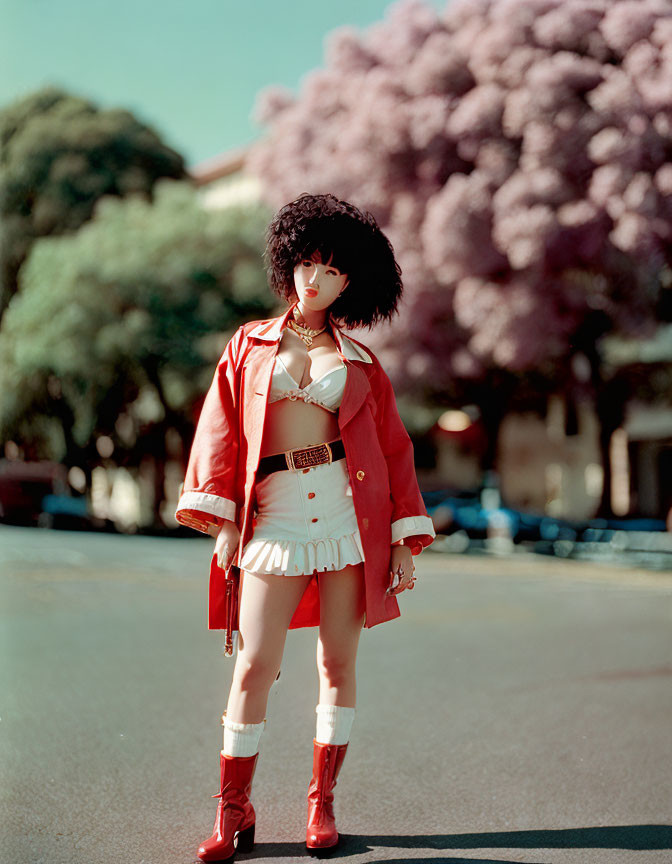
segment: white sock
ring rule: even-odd
[[[223,751],[225,755],[236,757],[247,757],[255,755],[258,751],[260,738],[266,723],[265,719],[260,723],[254,724],[241,723],[229,720],[225,715],[223,721],[224,730]]]
[[[355,713],[355,708],[323,704],[317,704],[316,709],[317,717],[315,738],[319,743],[328,744],[344,744],[348,743]]]

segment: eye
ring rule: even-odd
[[[328,275],[339,276],[340,274],[339,272],[333,269],[329,269],[327,272]]]
[[[302,262],[302,264],[303,266],[308,267],[312,266],[312,262],[310,260],[306,259],[305,258]]]

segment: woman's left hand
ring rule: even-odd
[[[390,569],[390,583],[386,593],[392,595],[396,595],[407,589],[413,589],[415,578],[413,574],[415,569],[413,562],[413,556],[409,547],[403,546],[391,546]]]

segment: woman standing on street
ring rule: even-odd
[[[318,626],[317,659],[319,690],[312,776],[308,791],[307,849],[318,855],[339,843],[333,812],[333,790],[348,744],[355,711],[357,650],[361,630],[400,616],[396,595],[415,584],[413,558],[436,536],[418,489],[411,442],[400,419],[390,381],[372,352],[340,328],[371,325],[394,315],[403,289],[392,247],[372,216],[331,195],[303,195],[277,212],[268,229],[266,255],[270,287],[289,303],[286,312],[278,318],[246,323],[234,333],[219,362],[199,418],[176,516],[180,522],[217,537],[210,572],[210,628],[238,629],[237,657],[224,718],[224,741],[220,756],[221,788],[213,835],[197,849],[202,861],[222,861],[253,847],[255,820],[250,794],[270,688],[279,673],[288,628]],[[236,567],[240,570],[238,618],[232,622],[229,590]]]

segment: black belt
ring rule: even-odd
[[[334,441],[286,451],[282,453],[264,457],[259,461],[258,474],[264,475],[281,470],[302,470],[322,464],[327,464],[345,457],[345,451],[342,439]]]

